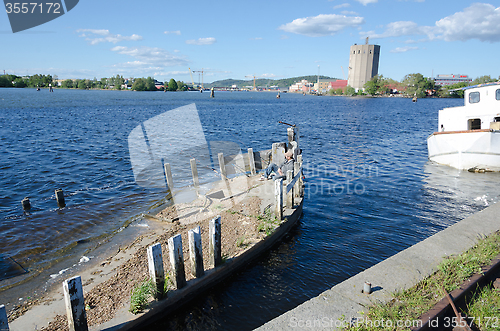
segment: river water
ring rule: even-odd
[[[330,288],[336,284],[418,242],[499,200],[500,188],[497,184],[500,173],[475,174],[433,164],[427,160],[426,138],[437,127],[437,113],[440,108],[462,105],[463,99],[421,99],[416,103],[400,98],[357,98],[304,96],[295,94],[282,94],[278,100],[274,93],[218,92],[212,100],[208,93],[186,92],[169,93],[155,92],[57,90],[53,93],[28,89],[0,89],[0,237],[0,289],[65,259],[75,258],[74,247],[115,233],[124,227],[139,221],[141,213],[166,200],[167,188],[138,185],[134,176],[129,136],[135,128],[149,129],[143,123],[154,117],[181,107],[195,107],[203,132],[198,132],[207,142],[224,141],[237,145],[244,151],[251,146],[255,150],[270,149],[272,142],[286,141],[286,128],[277,121],[298,124],[305,163],[306,184],[304,210],[300,223],[288,237],[264,256],[220,286],[201,296],[188,308],[156,325],[156,329],[252,329]],[[54,192],[58,188],[64,189],[67,206],[63,209],[57,209]],[[201,181],[216,180],[216,173],[200,170]],[[21,199],[30,197],[32,210],[23,214]],[[188,176],[176,174],[180,185],[189,185]],[[181,153],[178,157],[188,164],[191,155]]]

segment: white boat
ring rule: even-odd
[[[466,169],[470,171],[500,171],[500,82],[496,82],[468,87],[464,88],[464,106],[440,109],[438,119],[438,131],[430,135],[427,140],[429,159],[439,164],[447,165],[459,169]]]

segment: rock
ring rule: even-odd
[[[493,283],[493,287],[498,290],[500,290],[500,278],[497,278]]]

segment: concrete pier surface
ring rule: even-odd
[[[68,271],[60,278],[61,286],[56,287],[37,304],[33,305],[26,313],[9,323],[10,330],[36,330],[47,326],[57,320],[60,325],[64,324],[61,317],[66,315],[62,283],[64,279],[72,276],[75,272],[81,277],[85,297],[94,287],[111,279],[117,272],[121,266],[134,256],[137,252],[154,243],[157,239],[158,235],[170,230],[175,222],[178,227],[186,229],[195,225],[235,206],[249,206],[249,201],[254,201],[257,197],[261,204],[254,212],[258,214],[270,209],[275,200],[274,180],[259,181],[259,176],[248,176],[244,175],[212,183],[199,187],[190,187],[178,193],[176,201],[177,212],[174,219],[169,219],[161,213],[143,218],[152,226],[148,232],[127,245],[121,245],[116,252],[116,246],[111,255],[97,256],[92,257],[93,264],[83,269],[72,272]],[[144,320],[148,312],[136,316],[128,311],[130,304],[130,296],[128,295],[115,311],[113,316],[102,323],[97,324],[89,323],[89,330],[112,330],[128,328],[129,322],[139,319]],[[261,247],[260,251],[270,248],[266,245],[262,245],[275,234],[267,237],[262,233],[259,238],[249,238],[249,246],[240,254],[248,256],[249,251],[255,252],[252,248]],[[205,271],[211,279],[219,273],[229,273],[239,262],[231,263],[231,256],[222,267]],[[188,286],[191,281],[198,292],[201,286],[212,286],[206,278],[188,281]],[[188,290],[169,292],[169,298],[187,296]],[[285,217],[295,214],[301,215],[301,203],[300,210],[295,209],[285,210]],[[241,216],[241,223],[246,224],[251,224],[247,217]],[[276,230],[275,235],[283,231],[281,224]],[[168,263],[168,259],[164,258],[164,263]],[[53,326],[49,329],[59,329]],[[144,261],[144,266],[149,262]],[[295,223],[299,217],[295,217]]]
[[[260,331],[269,330],[334,330],[354,319],[363,319],[363,312],[367,312],[369,306],[375,303],[382,303],[390,301],[394,292],[411,287],[437,270],[437,266],[445,257],[462,253],[475,245],[478,240],[495,232],[500,229],[500,202],[465,219],[352,277],[289,311],[279,316],[256,329]],[[372,294],[367,294],[362,293],[365,282],[371,282]],[[401,321],[401,323],[412,323],[415,321]]]

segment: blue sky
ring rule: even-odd
[[[157,80],[173,79],[191,82],[188,68],[197,71],[204,70],[204,82],[229,78],[246,80],[250,76],[265,77],[277,79],[318,73],[332,77],[343,78],[342,66],[347,76],[350,45],[364,43],[366,37],[370,37],[370,43],[381,45],[379,73],[385,77],[400,80],[408,73],[421,73],[427,77],[439,74],[468,74],[472,79],[486,74],[498,79],[500,72],[497,57],[500,52],[500,8],[498,3],[455,0],[352,0],[278,1],[175,1],[81,0],[73,10],[54,20],[23,32],[12,33],[6,12],[0,15],[0,70],[19,75],[47,74],[56,75],[61,79],[107,77],[119,74],[125,77],[141,77],[154,76]],[[199,73],[193,73],[194,82],[199,81]]]

